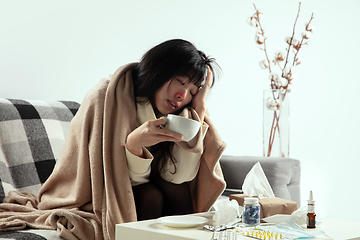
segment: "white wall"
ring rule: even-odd
[[[200,49],[217,59],[223,71],[221,79],[217,82],[208,99],[211,116],[223,138],[229,144],[225,154],[262,156],[262,91],[269,85],[268,72],[258,67],[258,62],[264,58],[263,52],[257,48],[254,42],[254,29],[247,25],[246,19],[254,13],[253,2],[233,0],[217,1],[172,0],[101,1],[83,1],[15,0],[2,2],[0,13],[1,36],[0,41],[0,97],[34,99],[61,99],[81,101],[88,90],[102,78],[115,71],[117,67],[126,63],[139,60],[145,51],[156,44],[171,38],[184,38],[190,40]],[[297,31],[298,35],[314,11],[316,31],[309,45],[301,50],[300,55],[304,60],[297,73],[296,85],[291,95],[291,135],[290,157],[302,160],[302,203],[306,205],[309,189],[314,190],[318,217],[331,217],[359,221],[360,209],[353,206],[360,198],[359,156],[360,140],[358,93],[360,85],[358,75],[360,48],[358,42],[360,36],[358,32],[360,0],[351,0],[331,2],[323,0],[303,0]],[[266,32],[269,53],[271,58],[276,51],[285,49],[284,38],[290,36],[298,7],[298,1],[278,1],[256,0],[255,5],[264,13],[263,26]]]

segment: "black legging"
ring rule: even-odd
[[[140,222],[140,220],[154,219],[163,216],[178,215],[185,214],[189,214],[194,212],[193,208],[191,195],[189,187],[187,183],[177,184],[171,183],[166,181],[162,179],[155,179],[154,177],[150,176],[149,182],[132,187],[136,206],[137,218]]]

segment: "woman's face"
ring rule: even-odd
[[[179,76],[165,83],[155,94],[155,106],[160,113],[164,115],[175,112],[180,109],[181,109],[192,101],[193,97],[198,91],[198,86],[188,82],[188,77],[179,77]]]

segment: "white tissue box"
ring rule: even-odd
[[[298,207],[297,202],[295,202],[288,200],[276,197],[272,198],[268,197],[270,198],[265,198],[259,199],[260,207],[260,219],[262,219],[273,215],[280,214],[290,214],[297,210]],[[243,194],[232,194],[229,196],[229,200],[233,200],[234,199],[238,202],[240,206],[243,206],[244,200],[244,198],[248,197],[247,195]]]

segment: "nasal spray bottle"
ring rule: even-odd
[[[310,191],[308,203],[307,223],[307,228],[316,228],[316,221],[315,216],[316,218],[315,209],[315,201],[313,199],[313,193],[314,192]]]

